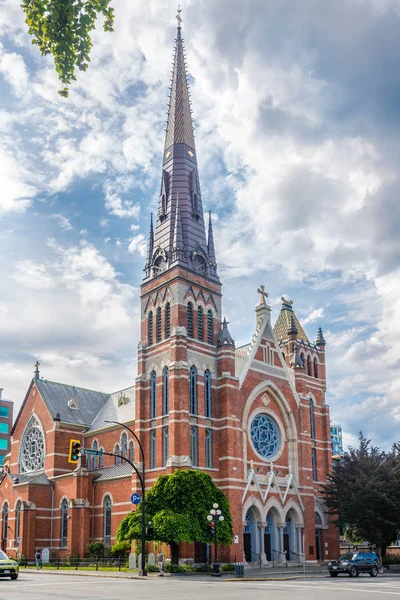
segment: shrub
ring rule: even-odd
[[[102,542],[96,542],[89,544],[87,547],[88,553],[90,557],[98,558],[102,558],[107,555],[108,551],[108,550],[104,543]]]
[[[145,567],[147,572],[159,572],[159,568],[155,565],[146,565],[146,567]]]
[[[230,563],[226,563],[228,564],[223,564],[220,566],[220,570],[223,572],[234,572],[235,570],[235,565]]]
[[[120,541],[122,542],[117,542],[111,547],[110,552],[111,556],[114,558],[123,558],[129,555],[131,549],[131,545],[129,541]]]
[[[212,567],[210,565],[206,564],[203,564],[198,567],[196,567],[195,571],[201,573],[206,572],[210,572],[212,571]]]

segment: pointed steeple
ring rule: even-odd
[[[178,24],[175,45],[170,94],[159,201],[155,228],[152,260],[157,262],[156,266],[149,262],[145,278],[154,277],[168,269],[179,265],[191,271],[219,282],[216,270],[215,250],[212,235],[207,244],[194,137],[184,47],[181,24],[182,20],[178,11]],[[182,251],[178,253],[174,249],[182,246]],[[179,194],[179,209],[177,212],[177,200]],[[181,236],[178,244],[176,235]],[[211,249],[212,257],[208,256]]]
[[[153,257],[154,246],[154,242],[153,219],[153,215],[151,212],[150,219],[150,226],[148,239],[147,250],[146,264],[145,267],[146,275],[149,275],[150,273],[151,266]]]
[[[228,321],[227,323],[225,316],[224,319],[222,323],[222,328],[219,334],[217,342],[217,347],[226,346],[226,345],[235,346],[235,343],[228,329]]]
[[[211,211],[209,211],[209,217],[208,238],[207,245],[208,253],[208,257],[210,268],[214,267],[215,269],[216,267],[216,261],[215,250],[212,224]]]
[[[295,320],[293,315],[291,315],[290,318],[289,327],[287,332],[289,336],[293,335],[297,336],[298,332],[298,328],[297,328]]]
[[[323,332],[321,327],[319,327],[316,341],[316,345],[319,346],[323,347],[326,345],[326,341],[324,337]]]

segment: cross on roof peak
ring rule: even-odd
[[[257,291],[261,296],[259,305],[265,305],[266,303],[265,299],[268,297],[268,293],[265,291],[265,287],[266,286],[262,285],[257,289]]]

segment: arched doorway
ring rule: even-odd
[[[268,512],[266,520],[266,526],[264,532],[264,549],[267,561],[279,560],[280,556],[279,554],[280,550],[279,531],[277,525],[279,515],[275,509],[271,508]]]
[[[316,556],[316,560],[321,560],[323,559],[322,554],[322,528],[323,526],[321,517],[319,513],[315,512],[314,514],[315,526],[315,536]]]
[[[284,532],[283,537],[284,549],[286,560],[300,560],[301,556],[301,550],[299,546],[299,537],[298,532],[296,528],[296,514],[291,508],[286,515]]]
[[[259,523],[261,520],[258,510],[252,507],[247,510],[244,528],[243,529],[243,545],[245,558],[246,562],[258,561],[261,555],[260,540],[261,531],[259,528]]]

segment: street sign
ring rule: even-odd
[[[137,493],[133,493],[131,496],[131,501],[134,505],[138,505],[140,502],[141,498],[139,494]]]
[[[85,449],[85,448],[81,450],[81,454],[85,455],[96,456],[102,456],[103,454],[103,450],[99,450]]]

